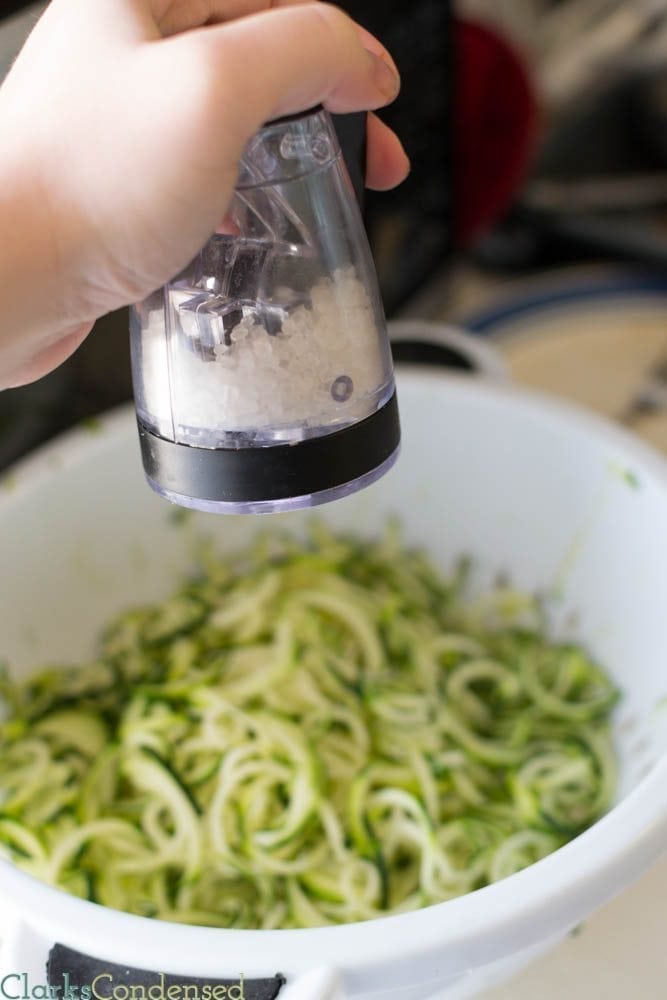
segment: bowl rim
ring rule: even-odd
[[[507,878],[460,897],[416,911],[379,918],[367,922],[308,929],[266,931],[210,928],[164,922],[121,912],[79,899],[42,882],[0,859],[0,894],[25,921],[57,941],[112,961],[117,958],[134,966],[184,974],[219,975],[221,964],[254,976],[274,975],[278,968],[293,973],[332,963],[362,976],[372,969],[380,969],[398,985],[400,978],[415,983],[414,967],[406,973],[406,959],[423,963],[419,977],[425,979],[429,967],[443,974],[461,974],[474,965],[485,964],[565,930],[626,886],[667,851],[667,754],[661,757],[637,786],[589,829],[544,859]],[[434,382],[456,396],[479,401],[499,400],[566,422],[574,429],[623,452],[667,493],[667,462],[651,447],[603,417],[545,393],[412,366],[400,374],[398,384]],[[11,513],[12,505],[46,481],[84,460],[104,442],[111,445],[128,433],[135,414],[130,404],[104,414],[96,431],[78,427],[47,444],[11,469],[11,488],[0,492],[0,518]]]
[[[404,384],[444,386],[450,395],[469,398],[482,403],[489,401],[503,402],[567,423],[577,431],[587,433],[613,448],[626,451],[631,459],[642,463],[650,474],[667,485],[667,456],[624,426],[582,404],[547,391],[518,384],[510,380],[488,379],[455,370],[447,371],[420,363],[408,363],[395,366],[398,392]],[[24,489],[63,471],[86,458],[89,452],[97,450],[101,443],[110,444],[114,435],[129,434],[132,427],[136,427],[136,411],[130,401],[113,408],[93,418],[84,420],[39,446],[0,473],[0,516],[5,507],[10,507]]]

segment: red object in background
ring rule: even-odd
[[[455,57],[453,127],[453,221],[455,246],[466,246],[500,217],[508,206],[526,174],[536,145],[538,116],[538,104],[527,69],[513,48],[494,30],[473,22],[455,21],[453,47]]]

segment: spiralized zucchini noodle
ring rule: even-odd
[[[317,522],[306,540],[267,534],[233,557],[207,556],[199,571],[167,601],[123,612],[104,630],[94,662],[52,666],[13,683],[6,669],[0,687],[6,709],[0,727],[0,854],[35,876],[76,895],[116,909],[166,920],[221,927],[290,928],[359,921],[439,903],[506,877],[554,851],[593,823],[610,806],[616,782],[609,718],[618,693],[603,671],[579,645],[549,638],[538,602],[503,585],[473,601],[467,599],[463,567],[445,578],[421,551],[407,549],[395,527],[374,540],[336,535]]]

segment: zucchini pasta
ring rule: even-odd
[[[604,672],[579,645],[550,639],[537,601],[502,585],[473,601],[466,599],[464,566],[445,578],[421,551],[408,550],[392,527],[376,541],[332,534],[318,522],[306,541],[268,534],[232,557],[207,556],[200,570],[163,603],[127,610],[105,628],[95,660],[81,665],[52,665],[14,683],[6,670],[0,681],[0,854],[33,875],[80,897],[135,914],[199,925],[252,928],[309,927],[368,919],[438,903],[506,877],[551,853],[593,823],[611,805],[616,782],[609,720],[618,692]]]

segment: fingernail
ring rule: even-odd
[[[400,78],[394,66],[376,53],[370,52],[374,65],[373,76],[375,84],[377,88],[387,100],[393,100],[398,94],[400,87]]]

